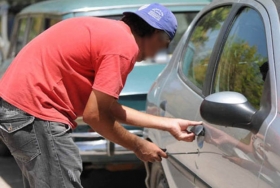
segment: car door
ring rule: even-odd
[[[159,96],[160,104],[160,115],[167,117],[174,117],[194,120],[199,110],[199,106],[202,100],[205,80],[205,77],[212,51],[222,27],[230,12],[231,8],[231,4],[227,4],[205,13],[195,24],[190,35],[181,49],[177,49],[176,56],[179,56],[179,62],[171,62],[171,64],[175,63],[175,65],[170,71],[168,66],[166,71],[169,71],[169,75],[165,79],[165,84],[160,86],[160,92]],[[176,140],[167,132],[160,132],[160,140],[159,142],[161,146],[166,148],[169,153],[178,152],[197,151],[197,143],[192,143],[180,142]],[[197,156],[195,155],[175,155],[168,158],[176,163],[175,166],[179,165],[186,167],[187,171],[195,173],[197,172],[196,160]],[[174,181],[177,187],[182,187],[182,182]],[[186,178],[182,175],[181,179]],[[172,60],[178,60],[176,57]]]
[[[247,187],[270,187],[265,181],[259,181],[259,174],[265,159],[261,148],[264,144],[265,132],[268,125],[272,120],[268,118],[271,108],[271,96],[273,96],[271,81],[275,79],[273,73],[269,69],[273,63],[271,51],[270,29],[268,15],[263,6],[256,1],[240,1],[233,6],[236,11],[236,15],[232,18],[232,22],[227,29],[224,35],[220,36],[221,41],[215,48],[215,58],[208,73],[211,77],[211,83],[209,88],[209,93],[217,93],[225,91],[232,91],[240,93],[244,95],[257,112],[254,116],[255,123],[260,129],[255,135],[252,131],[241,128],[225,127],[204,122],[204,126],[206,131],[204,147],[199,152],[196,159],[197,169],[197,176],[205,181],[209,186],[214,187],[240,188]],[[203,120],[199,113],[196,120]]]

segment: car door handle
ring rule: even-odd
[[[205,138],[205,129],[203,125],[198,125],[193,127],[192,127],[190,131],[194,133],[197,137],[197,144],[200,149],[203,147]]]
[[[189,130],[197,136],[205,136],[205,129],[203,125],[196,125],[198,126],[194,126]]]

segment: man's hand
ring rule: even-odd
[[[168,157],[166,152],[165,152],[156,145],[153,143],[146,140],[140,139],[139,139],[137,143],[137,147],[134,152],[135,152],[136,156],[141,160],[145,162],[152,162],[161,161],[162,159],[163,158],[161,157],[166,158]]]
[[[202,122],[191,121],[180,119],[168,119],[166,120],[168,124],[167,129],[177,140],[181,141],[192,142],[195,138],[195,134],[188,131],[187,130],[188,127],[190,126],[194,126],[202,124]]]

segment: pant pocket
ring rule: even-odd
[[[71,127],[69,125],[57,122],[49,122],[49,125],[50,131],[52,135],[52,136],[57,137],[59,137],[64,136],[70,132],[71,132]]]
[[[40,154],[40,150],[34,127],[34,123],[35,117],[27,115],[21,114],[17,114],[16,116],[1,118],[0,119],[0,131],[2,135],[4,143],[6,144],[12,154],[15,158],[16,159],[24,163],[26,163],[30,161]]]

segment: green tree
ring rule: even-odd
[[[257,46],[250,46],[245,40],[237,39],[233,36],[227,41],[219,63],[219,66],[215,85],[218,86],[218,91],[235,91],[244,94],[252,105],[257,108],[259,108],[264,82],[262,73],[260,71],[260,67],[265,63],[267,63],[268,59],[257,52]]]

